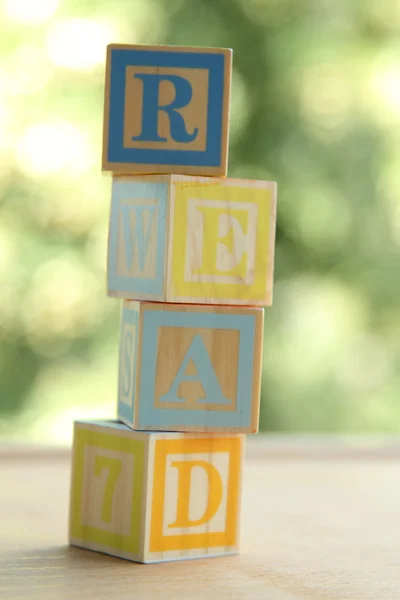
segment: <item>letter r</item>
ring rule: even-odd
[[[159,136],[158,131],[158,116],[159,111],[163,111],[167,114],[170,124],[170,134],[174,141],[184,143],[192,142],[198,136],[198,128],[194,128],[193,132],[189,133],[186,129],[185,122],[181,114],[177,111],[190,103],[192,96],[192,87],[189,81],[183,77],[176,75],[163,75],[161,74],[144,73],[133,76],[143,82],[142,110],[142,130],[139,136],[132,137],[132,141],[163,142],[167,142],[168,138]],[[173,101],[168,104],[159,105],[159,90],[161,81],[168,81],[175,87],[175,97]]]

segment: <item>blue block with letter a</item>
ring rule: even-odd
[[[232,432],[243,433],[254,433],[258,432],[263,326],[263,308],[251,308],[124,301],[122,309],[119,363],[118,418],[135,430]]]
[[[227,173],[227,157],[232,53],[231,49],[169,46],[147,46],[111,44],[107,49],[102,170],[123,173],[159,173],[196,174],[225,177]]]

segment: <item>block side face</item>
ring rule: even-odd
[[[135,404],[138,400],[136,390],[136,383],[138,364],[140,360],[139,337],[139,305],[135,302],[124,301],[122,304],[120,332],[119,363],[118,390],[118,416],[123,422],[132,427],[134,426],[134,416]]]
[[[271,304],[274,255],[276,208],[276,185],[272,182],[265,182],[233,179],[193,178],[188,182],[174,178],[172,183],[169,252],[170,256],[167,278],[167,302],[216,303],[233,305],[262,306]]]
[[[260,403],[262,367],[264,328],[264,308],[257,309],[254,310],[255,318],[255,326],[253,364],[252,387],[251,394],[251,433],[257,433],[259,429]]]
[[[102,144],[103,142],[102,151],[102,170],[109,170],[108,153],[108,149],[109,141],[108,137],[109,127],[110,103],[110,91],[111,69],[111,47],[107,47],[106,57],[105,76],[104,98],[103,113],[103,135]]]
[[[164,438],[156,437],[154,444],[154,461],[149,463],[149,469],[153,471],[151,483],[149,534],[144,556],[144,562],[154,562],[231,554],[238,553],[238,526],[240,511],[241,476],[243,449],[243,441],[240,435],[225,436],[185,435],[173,435]]]
[[[136,375],[135,393],[137,400],[134,406],[134,427],[139,430],[141,429],[140,421],[141,409],[140,410],[141,395],[140,391],[141,389],[142,369],[149,363],[157,359],[155,356],[150,356],[144,353],[143,342],[143,317],[145,308],[149,304],[145,301],[139,303],[139,316],[138,339],[138,355],[139,359],[137,364]],[[157,302],[154,306],[160,306]]]
[[[152,498],[154,474],[154,469],[155,443],[159,436],[156,432],[147,434],[148,440],[146,444],[145,465],[145,473],[143,493],[143,523],[141,539],[140,562],[146,562],[146,556],[148,552],[150,530],[151,528],[151,514]]]
[[[139,556],[141,528],[143,479],[145,440],[133,434],[127,435],[123,427],[112,426],[109,422],[104,427],[100,424],[88,426],[80,423],[75,426],[72,474],[70,517],[70,544],[136,560]]]
[[[74,501],[76,494],[77,483],[74,482],[76,469],[75,465],[79,463],[79,458],[77,455],[77,444],[75,444],[75,439],[77,439],[79,429],[82,425],[80,423],[74,422],[73,429],[73,441],[71,459],[70,485],[69,500],[68,528],[70,541],[73,531],[73,524],[75,521],[76,517],[74,509]]]
[[[256,371],[254,364],[257,353],[256,341],[261,335],[259,318],[262,309],[250,309],[219,307],[199,307],[191,305],[165,305],[146,303],[143,307],[143,319],[141,344],[143,356],[149,357],[141,364],[138,413],[136,423],[137,429],[181,431],[222,431],[253,432],[258,418],[259,395],[256,390],[259,374],[254,385]]]
[[[221,159],[220,163],[221,171],[220,173],[203,173],[206,175],[211,175],[225,178],[228,171],[228,160],[229,138],[230,111],[231,99],[232,62],[233,54],[231,50],[225,53],[224,70],[224,89],[222,113],[221,153]]]
[[[275,246],[276,230],[277,208],[277,184],[275,183],[271,189],[271,213],[269,235],[268,241],[269,245],[268,251],[267,272],[266,306],[271,306],[273,302],[273,284],[274,280]]]
[[[107,92],[105,106],[104,127],[108,129],[104,134],[103,169],[118,172],[152,173],[195,172],[217,176],[225,176],[227,152],[232,51],[228,49],[165,47],[110,45],[107,54],[106,83]]]
[[[137,182],[134,178],[123,178],[115,177],[113,180],[108,249],[108,293],[119,297],[140,298],[150,298],[156,300],[163,300],[164,294],[166,234],[167,212],[167,196],[168,182],[146,181]]]

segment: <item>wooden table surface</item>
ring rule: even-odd
[[[370,600],[400,600],[400,442],[395,440],[359,440],[355,443],[323,438],[302,439],[259,436],[248,441],[245,473],[242,530],[242,548],[240,556],[151,565],[140,565],[67,546],[67,527],[70,457],[67,450],[5,447],[0,448],[0,598],[4,600],[91,599],[194,598],[216,600],[222,598],[289,600]]]

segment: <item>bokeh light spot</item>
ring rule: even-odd
[[[378,388],[385,383],[391,374],[391,363],[387,348],[386,348],[382,339],[372,335],[366,335],[356,338],[349,343],[339,361],[337,367],[338,376],[344,385],[352,391],[367,390]]]
[[[379,106],[379,110],[385,113],[382,109],[384,107],[389,112],[382,116],[385,120],[392,119],[394,116],[400,119],[400,68],[398,64],[379,64],[378,61],[372,72],[370,82],[372,91],[376,98]]]
[[[230,120],[230,138],[232,142],[235,142],[236,140],[245,129],[248,122],[250,107],[250,98],[243,77],[235,70],[233,70],[232,79],[231,104],[230,111],[231,111]]]
[[[104,63],[105,57],[105,51],[107,44],[118,41],[118,34],[115,27],[109,22],[102,22],[93,20],[76,18],[57,21],[51,27],[47,39],[47,48],[50,59],[54,65],[78,71],[86,71]]]
[[[85,266],[78,263],[76,259],[67,255],[52,259],[38,267],[34,274],[30,288],[27,293],[23,311],[23,319],[28,337],[31,336],[45,339],[59,336],[72,339],[77,336],[86,335],[98,321],[101,314],[101,304],[95,300],[100,292],[98,283],[94,276]]]
[[[328,139],[339,138],[345,133],[350,118],[352,99],[350,83],[340,67],[335,64],[321,64],[306,68],[299,85],[301,110],[309,130],[317,133],[317,137],[324,137]]]
[[[93,158],[88,141],[82,131],[72,123],[60,121],[61,122],[38,123],[28,128],[19,139],[17,146],[17,159],[20,167],[26,174],[35,176],[48,175],[59,172],[64,169],[69,169],[80,173],[84,172],[90,168]]]
[[[6,14],[9,19],[21,24],[30,25],[38,25],[43,23],[50,19],[56,12],[60,4],[60,0],[6,0]]]

